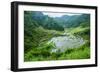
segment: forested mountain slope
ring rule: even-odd
[[[24,60],[27,61],[37,61],[48,60],[65,59],[80,59],[89,58],[90,56],[89,51],[91,50],[89,49],[90,43],[90,15],[88,14],[69,15],[64,15],[60,17],[52,17],[48,15],[46,15],[42,12],[38,11],[24,11],[24,54],[25,52],[24,56]],[[65,36],[72,36],[72,35],[77,36],[77,35],[81,37],[85,40],[87,40],[87,42],[82,46],[76,49],[77,50],[65,50],[65,52],[61,53],[59,51],[55,53],[50,53],[50,49],[51,51],[55,46],[55,44],[53,43],[49,43],[48,45],[48,41],[54,37]],[[76,55],[79,54],[81,55]],[[70,35],[68,35],[69,33]],[[67,49],[67,47],[65,48]]]

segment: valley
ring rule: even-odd
[[[48,15],[46,15],[41,12],[37,12],[25,11],[24,14],[24,60],[25,62],[32,61],[41,61],[58,60],[65,60],[82,59],[89,59],[90,57],[90,15],[88,14],[83,14],[68,16],[69,15],[64,15],[60,17],[51,17]]]

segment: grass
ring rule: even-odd
[[[90,29],[91,28],[87,27],[84,28],[80,26],[80,27],[73,28],[69,28],[65,29],[65,32],[72,34],[83,32],[86,30]]]
[[[79,27],[73,28],[69,28],[65,29],[65,32],[70,34],[68,35],[81,36],[83,39],[88,40],[90,41],[90,28],[88,27],[84,27],[84,28],[80,26]]]
[[[30,61],[42,61],[57,60],[65,60],[80,59],[89,59],[90,57],[90,49],[87,44],[89,43],[87,43],[78,48],[75,48],[69,49],[64,52],[58,52],[60,51],[51,53],[50,50],[56,46],[52,43],[48,43],[50,44],[46,44],[40,47],[33,49],[26,54],[24,56],[24,61],[27,61],[25,62]]]
[[[63,53],[61,57],[58,58],[61,59],[89,59],[90,57],[90,48],[84,45],[78,48],[69,49],[64,52],[66,53]]]
[[[38,28],[34,28],[32,32],[31,36],[27,36],[29,35],[25,36],[24,34],[24,49],[25,47],[24,52],[26,53],[32,49],[34,48],[38,48],[37,47],[42,45],[53,37],[59,36],[64,32],[60,31],[62,32],[54,30],[52,30],[44,29],[43,27],[36,27]]]
[[[33,39],[29,41],[33,41],[31,45],[32,45],[32,48],[27,48],[31,50],[29,50],[26,52],[24,52],[24,60],[25,62],[34,61],[42,61],[57,60],[65,60],[80,59],[89,59],[90,57],[90,46],[89,35],[87,35],[83,33],[85,35],[81,35],[83,38],[87,40],[87,43],[86,43],[78,48],[65,48],[69,50],[65,50],[65,52],[56,51],[58,52],[52,52],[50,51],[54,48],[56,48],[54,43],[53,42],[49,43],[48,44],[48,40],[49,40],[53,37],[62,35],[64,33],[63,31],[59,32],[61,31],[49,30],[45,29],[41,27],[38,28],[34,29],[33,37],[32,37]],[[81,32],[84,32],[90,28],[86,27],[88,28],[76,27],[78,28],[74,28],[66,29],[65,32],[67,32],[73,35],[74,34],[78,34],[79,36]]]

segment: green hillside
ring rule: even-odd
[[[33,11],[35,12],[29,11],[24,11],[24,61],[39,61],[54,60],[77,59],[86,59],[90,58],[90,15],[88,14],[72,15],[73,16],[64,15],[60,17],[51,17],[48,15],[44,15],[43,12]],[[59,37],[64,36],[74,36],[78,38],[79,37],[83,38],[86,41],[85,44],[77,48],[67,48],[66,46],[66,50],[63,52],[62,53],[59,49],[57,52],[52,52],[50,51],[54,48],[58,49],[57,48],[54,42],[50,42],[49,44],[48,40],[49,41],[54,37],[58,37],[61,36]]]

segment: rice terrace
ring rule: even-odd
[[[56,12],[52,12],[34,11],[24,11],[24,60],[25,62],[34,61],[42,61],[59,60],[67,60],[84,59],[89,59],[90,57],[90,23],[90,14],[74,13]]]

